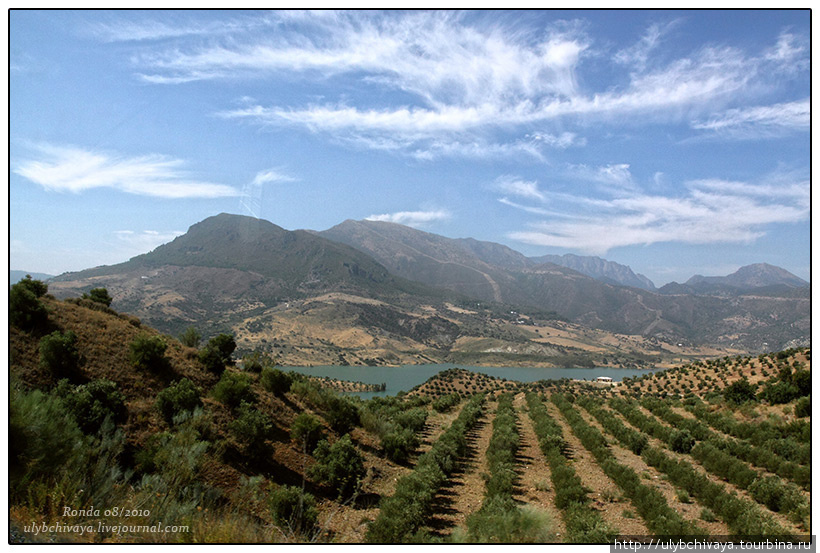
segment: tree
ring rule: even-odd
[[[98,433],[101,429],[106,418],[110,418],[112,423],[117,424],[124,422],[127,417],[125,398],[118,388],[116,383],[105,379],[100,379],[78,386],[71,386],[67,380],[62,380],[58,385],[56,393],[64,402],[66,406],[72,414],[83,432],[90,435]]]
[[[256,409],[252,403],[242,401],[237,410],[237,417],[229,426],[231,431],[239,442],[243,444],[244,448],[246,454],[257,459],[263,459],[268,451],[266,441],[269,436],[272,429],[272,424],[266,415]]]
[[[185,412],[191,412],[202,405],[200,397],[202,392],[187,378],[183,378],[182,380],[173,382],[172,384],[157,394],[156,407],[168,423],[172,425],[174,417]]]
[[[252,403],[256,403],[256,397],[251,388],[251,383],[250,379],[247,375],[228,371],[223,373],[219,381],[214,387],[212,391],[213,397],[219,401],[232,408],[238,408],[242,402]]]
[[[737,381],[725,388],[723,394],[726,401],[734,404],[739,405],[748,401],[754,401],[756,398],[756,387],[749,382],[744,376],[743,378]]]
[[[77,346],[77,338],[74,332],[70,330],[64,333],[55,331],[41,339],[39,343],[40,367],[47,370],[59,378],[75,378],[79,376],[79,369],[81,358]]]
[[[201,335],[194,326],[190,326],[180,335],[179,339],[182,344],[188,347],[198,347],[201,340]]]
[[[39,280],[32,279],[31,275],[26,275],[25,278],[20,280],[14,286],[22,287],[30,291],[38,298],[44,296],[48,290],[48,285]]]
[[[295,419],[291,427],[291,438],[301,445],[305,451],[309,452],[314,450],[319,442],[323,437],[323,428],[321,423],[318,418],[308,413],[301,413]]]
[[[315,500],[313,496],[298,487],[285,485],[274,490],[270,497],[270,510],[273,520],[279,525],[286,528],[292,533],[305,534],[311,533],[317,525],[318,519],[318,512],[315,505]]]
[[[269,367],[266,367],[262,369],[259,380],[262,387],[273,394],[281,396],[290,390],[293,380],[290,375],[278,369]]]
[[[113,299],[109,294],[106,288],[101,287],[90,290],[88,294],[83,294],[83,299],[89,299],[95,302],[100,303],[108,307],[112,303]]]
[[[11,324],[23,330],[28,331],[44,327],[48,318],[48,312],[45,306],[39,298],[47,292],[46,284],[28,277],[11,286],[9,294],[9,319]]]
[[[129,359],[134,367],[141,370],[151,370],[155,372],[160,372],[169,368],[169,362],[165,355],[167,344],[165,340],[160,336],[152,336],[145,333],[142,333],[133,340],[130,345]]]
[[[231,356],[236,348],[236,343],[233,336],[223,333],[211,339],[200,352],[199,357],[201,363],[210,371],[218,374],[222,372],[226,365],[232,365],[233,363]]]
[[[318,462],[310,468],[310,476],[328,485],[338,493],[339,498],[347,498],[357,491],[361,480],[365,473],[362,457],[356,449],[351,440],[349,435],[346,434],[331,446],[326,439],[320,441],[313,454]]]

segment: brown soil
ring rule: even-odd
[[[459,526],[464,527],[468,516],[480,508],[483,500],[484,490],[484,481],[481,474],[486,473],[486,462],[485,455],[492,433],[492,418],[497,406],[497,402],[487,402],[485,406],[484,413],[471,431],[467,434],[468,454],[438,493],[435,502],[435,513],[429,521],[430,530],[434,535],[445,536],[449,535]]]
[[[731,533],[726,524],[719,521],[709,523],[700,519],[701,508],[692,497],[688,503],[681,502],[678,497],[678,489],[667,480],[662,473],[645,463],[643,459],[638,455],[620,445],[615,438],[611,436],[589,412],[579,407],[578,411],[587,423],[595,427],[606,437],[610,444],[610,450],[619,463],[630,468],[646,479],[641,483],[655,488],[662,493],[669,506],[678,513],[686,520],[694,522],[711,536],[725,536]]]
[[[536,506],[549,514],[552,521],[552,528],[555,535],[555,541],[561,541],[561,537],[566,533],[564,523],[559,511],[554,505],[555,493],[550,478],[550,468],[538,444],[538,440],[531,420],[525,410],[526,403],[524,394],[517,394],[514,404],[518,412],[518,429],[520,440],[518,456],[519,466],[519,476],[518,493],[513,497],[518,501]]]
[[[782,526],[790,532],[796,535],[801,534],[800,530],[796,527],[783,515],[771,511],[764,506],[756,502],[747,491],[732,484],[727,479],[721,478],[709,472],[695,459],[689,455],[684,455],[676,453],[668,449],[667,444],[658,439],[647,434],[650,445],[663,451],[665,455],[677,460],[683,459],[690,462],[693,468],[705,476],[711,481],[722,485],[728,493],[733,493],[742,498],[755,504],[766,513],[770,515]],[[647,416],[655,416],[639,405],[639,409]],[[620,413],[616,413],[627,426],[631,426],[629,422],[620,415]]]
[[[568,444],[571,452],[574,469],[582,481],[584,486],[591,490],[588,495],[591,500],[590,507],[600,512],[603,519],[608,525],[622,535],[636,535],[645,536],[651,534],[642,521],[634,514],[635,518],[627,518],[623,517],[625,509],[634,512],[628,500],[623,498],[619,488],[601,469],[594,458],[574,434],[555,405],[547,399],[544,403],[550,415],[562,429],[564,439]]]

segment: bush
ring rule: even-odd
[[[381,441],[381,446],[387,457],[391,460],[398,463],[403,463],[407,461],[410,455],[419,445],[419,440],[416,434],[410,428],[401,428],[386,434]]]
[[[83,435],[74,418],[59,398],[36,390],[29,392],[19,390],[17,386],[11,386],[9,404],[9,475],[10,493],[13,498],[19,493],[24,494],[32,482],[40,479],[59,480],[62,475],[72,475],[86,463],[87,440]]]
[[[188,412],[192,412],[197,408],[203,406],[200,398],[201,392],[189,379],[185,378],[174,382],[169,386],[157,394],[156,407],[168,423],[172,424],[175,417],[182,413]]]
[[[231,408],[237,408],[243,401],[252,404],[256,402],[256,397],[251,388],[251,380],[247,375],[239,373],[229,372],[224,372],[221,377],[219,382],[215,385],[212,391],[212,396],[219,401]]]
[[[194,348],[198,347],[201,340],[201,335],[198,330],[194,327],[190,325],[181,335],[180,333],[179,339],[182,344],[188,347],[192,347]]]
[[[276,523],[285,529],[291,534],[309,534],[313,532],[318,522],[318,514],[314,497],[297,486],[281,486],[272,492],[269,502],[271,516]]]
[[[200,361],[207,370],[218,374],[222,372],[226,365],[232,365],[233,363],[231,356],[236,348],[236,344],[232,335],[224,334],[220,334],[210,340],[200,352]]]
[[[756,398],[756,386],[752,385],[745,377],[724,388],[723,395],[727,402],[737,405],[750,401],[754,401]]]
[[[100,303],[108,307],[109,307],[113,300],[113,298],[109,294],[106,288],[95,288],[90,290],[88,294],[83,294],[82,299],[89,299],[95,302]]]
[[[760,398],[765,400],[773,405],[789,403],[800,396],[800,391],[792,382],[780,381],[779,382],[767,384],[764,389],[760,394]]]
[[[276,366],[275,360],[268,355],[258,351],[254,351],[253,353],[246,355],[243,359],[243,370],[255,373],[261,373],[263,369]]]
[[[677,430],[672,433],[669,442],[671,449],[676,452],[686,454],[690,452],[695,444],[695,440],[687,430]]]
[[[16,287],[28,290],[37,298],[44,296],[48,291],[48,285],[39,280],[32,279],[31,275],[26,275],[24,279],[22,279],[12,286],[12,288]]]
[[[131,342],[129,356],[130,361],[134,367],[140,370],[150,370],[154,372],[160,372],[168,369],[171,365],[165,355],[168,346],[165,340],[160,336],[153,336],[142,333]]]
[[[39,298],[48,290],[42,282],[33,280],[29,277],[11,286],[9,294],[9,320],[11,324],[25,331],[29,331],[44,327],[48,319],[48,311]]]
[[[321,423],[317,417],[307,413],[302,413],[297,416],[292,425],[290,434],[291,438],[301,445],[306,452],[314,451],[318,443],[323,437],[323,428]]]
[[[245,451],[258,458],[262,458],[267,450],[266,441],[269,436],[272,429],[272,424],[266,415],[255,408],[253,404],[242,401],[237,410],[237,417],[234,421],[230,423],[229,428],[239,442],[245,446]]]
[[[63,333],[56,331],[42,338],[39,343],[39,366],[48,371],[53,375],[59,378],[68,378],[73,379],[79,376],[79,368],[81,360],[77,345],[77,338],[74,332],[69,330]]]
[[[804,397],[797,401],[795,406],[794,411],[795,416],[801,418],[810,417],[811,413],[811,401],[810,397]]]
[[[269,392],[275,395],[281,396],[290,390],[293,380],[290,375],[278,369],[269,367],[264,367],[261,371],[259,381],[263,388]]]
[[[347,399],[335,396],[330,399],[327,412],[324,416],[331,428],[339,434],[343,434],[347,433],[360,424],[359,412],[357,406]]]
[[[365,470],[362,457],[351,441],[350,436],[346,434],[331,446],[326,439],[319,442],[313,454],[317,462],[309,471],[312,478],[328,485],[337,492],[339,498],[348,498],[358,490],[361,478],[365,475]]]
[[[100,431],[106,418],[110,418],[112,423],[117,424],[124,422],[127,417],[127,411],[125,405],[125,399],[122,393],[118,391],[116,383],[104,379],[100,379],[76,387],[69,384],[67,380],[62,380],[58,385],[55,392],[57,396],[61,398],[69,411],[74,417],[81,430],[87,434],[95,434]]]
[[[460,395],[456,393],[452,393],[441,397],[433,401],[432,406],[433,409],[438,412],[444,413],[448,412],[460,402]]]

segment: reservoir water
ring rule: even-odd
[[[365,399],[376,396],[395,395],[401,391],[408,391],[441,371],[456,367],[491,376],[522,382],[533,382],[541,380],[557,380],[563,378],[593,380],[599,376],[609,376],[615,381],[620,381],[624,378],[655,372],[651,369],[626,369],[606,367],[598,368],[544,368],[522,367],[482,367],[448,364],[431,364],[427,365],[408,365],[397,367],[341,366],[281,367],[281,369],[319,377],[327,377],[373,384],[386,384],[386,390],[382,392],[368,392],[355,394]]]

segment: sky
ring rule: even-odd
[[[726,275],[746,264],[766,262],[810,279],[810,11],[373,11],[11,11],[9,17],[9,268],[54,274],[121,262],[175,238],[201,219],[224,212],[260,217],[285,228],[324,230],[351,218],[392,221],[453,238],[469,237],[501,243],[530,256],[571,253],[597,256],[628,265],[660,285],[698,275]]]

